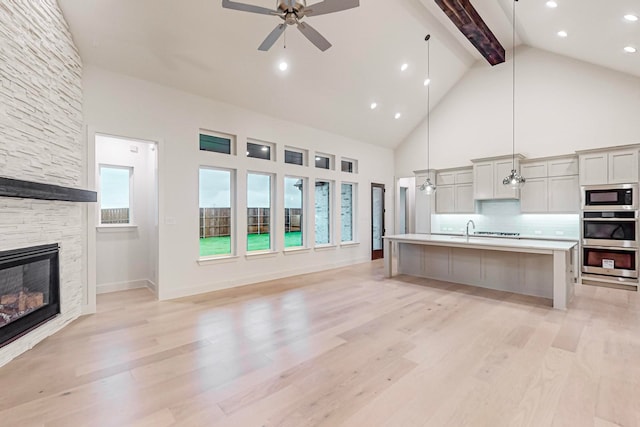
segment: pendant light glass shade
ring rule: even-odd
[[[513,40],[513,56],[512,61],[513,69],[512,102],[513,106],[512,113],[512,133],[513,131],[512,140],[512,169],[509,175],[503,179],[502,183],[514,190],[521,188],[527,180],[517,172],[515,165],[515,109],[516,69],[516,59],[515,55],[516,51],[516,39],[515,35],[516,27],[516,4],[518,0],[513,0],[513,18],[512,20],[513,26],[512,36]]]
[[[436,190],[436,186],[432,182],[430,178],[426,178],[425,182],[419,186],[419,190],[423,192],[427,195],[432,195]]]
[[[514,168],[509,175],[503,179],[503,185],[508,186],[515,190],[520,188],[526,183],[526,179],[519,174]]]

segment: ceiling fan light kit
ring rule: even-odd
[[[222,7],[229,9],[259,14],[276,16],[285,21],[278,25],[267,37],[257,49],[261,51],[268,51],[282,35],[288,26],[295,25],[300,32],[312,43],[319,49],[324,52],[332,46],[331,43],[314,28],[306,22],[302,22],[302,18],[316,16],[348,10],[359,6],[359,0],[326,0],[307,6],[306,0],[277,0],[275,9],[270,9],[258,6],[227,0],[222,0]]]

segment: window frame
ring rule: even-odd
[[[317,169],[325,170],[329,170],[331,171],[335,170],[335,157],[334,155],[318,152],[317,151],[314,155],[314,167]],[[318,157],[328,159],[328,166],[327,168],[321,167],[317,165],[318,160]]]
[[[198,168],[198,238],[197,242],[198,246],[198,260],[201,261],[225,259],[234,258],[237,256],[237,247],[236,243],[237,239],[236,221],[237,211],[237,198],[236,194],[237,188],[237,170],[235,169],[209,165],[200,164]],[[229,222],[230,244],[230,252],[228,253],[216,255],[200,255],[200,227],[199,223],[200,219],[200,191],[201,187],[200,172],[203,169],[229,172],[230,176],[230,217]]]
[[[250,208],[248,200],[249,184],[248,186],[249,179],[249,175],[260,175],[270,177],[269,186],[269,248],[260,250],[249,250],[248,241],[249,237],[248,226],[249,228],[248,213],[248,210],[246,214],[247,216],[247,228],[246,232],[247,238],[247,244],[245,251],[247,255],[252,255],[268,253],[275,253],[275,235],[277,231],[275,216],[276,211],[275,188],[276,175],[272,173],[249,170],[246,173],[247,210]]]
[[[283,240],[283,247],[285,252],[305,250],[309,248],[308,229],[308,210],[309,190],[308,192],[309,184],[309,178],[300,176],[285,174],[282,183],[283,183],[282,188],[283,194],[285,201],[282,214],[284,215],[286,209],[286,191],[285,186],[287,178],[291,179],[300,180],[302,181],[302,188],[303,190],[301,204],[302,214],[302,218],[300,222],[301,234],[302,239],[301,246],[294,246],[286,247],[286,220],[284,223],[285,225],[282,236]]]
[[[263,141],[261,140],[248,138],[246,142],[247,146],[246,149],[246,158],[251,159],[261,160],[275,162],[276,160],[276,144],[269,142]],[[255,145],[259,145],[265,147],[265,146],[269,148],[269,158],[267,159],[259,157],[254,157],[249,155],[250,151],[249,150],[249,144]]]
[[[218,156],[236,156],[237,152],[237,139],[236,135],[215,131],[208,130],[204,129],[199,129],[198,138],[198,148],[200,152],[207,153]],[[215,151],[205,150],[201,148],[200,143],[200,136],[202,135],[226,139],[230,140],[230,153],[226,153]]]
[[[340,217],[341,221],[340,228],[340,244],[345,245],[354,244],[359,242],[358,235],[357,219],[358,183],[349,181],[344,181],[340,183]],[[342,199],[342,185],[350,185],[352,190],[351,195],[351,240],[343,240],[343,228],[342,216],[343,212]]]
[[[308,166],[309,162],[308,155],[308,150],[303,149],[289,146],[285,146],[284,149],[284,157],[283,162],[286,164],[297,166],[304,167]],[[293,163],[289,162],[286,161],[287,151],[295,153],[298,153],[302,155],[302,164]]]
[[[334,204],[334,193],[335,181],[329,179],[317,178],[314,182],[314,247],[325,247],[334,245],[334,225],[335,221]],[[328,197],[328,216],[327,220],[328,234],[328,242],[318,243],[317,236],[317,228],[318,224],[316,219],[316,210],[315,208],[317,183],[321,183],[328,183],[329,192]]]
[[[106,163],[100,163],[98,166],[98,187],[99,191],[97,215],[98,216],[97,221],[98,227],[113,228],[135,226],[133,203],[134,199],[133,195],[134,189],[134,167],[132,166],[118,165]],[[102,223],[102,169],[105,168],[127,170],[129,171],[129,202],[128,200],[129,217],[127,223]]]
[[[340,160],[340,173],[357,174],[358,172],[358,161],[355,159],[344,157],[343,156]],[[352,167],[352,171],[350,172],[342,170],[342,162],[347,162],[351,163]]]

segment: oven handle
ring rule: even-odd
[[[585,223],[586,221],[601,222],[634,222],[638,220],[635,218],[620,218],[622,219],[614,218],[584,218],[584,216],[582,219]]]
[[[583,245],[582,248],[585,249],[599,249],[611,251],[611,250],[635,252],[638,252],[638,248],[626,247],[601,246]]]

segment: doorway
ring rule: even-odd
[[[371,233],[371,240],[372,244],[371,259],[374,260],[384,258],[384,252],[383,237],[385,234],[385,223],[384,219],[385,213],[385,188],[384,184],[371,183],[371,218],[372,222]]]
[[[96,133],[95,136],[93,173],[98,194],[98,202],[91,222],[94,227],[90,228],[94,250],[89,262],[94,262],[90,271],[93,276],[95,293],[98,294],[138,288],[147,288],[157,295],[159,245],[158,232],[158,144],[153,141],[142,140]]]

